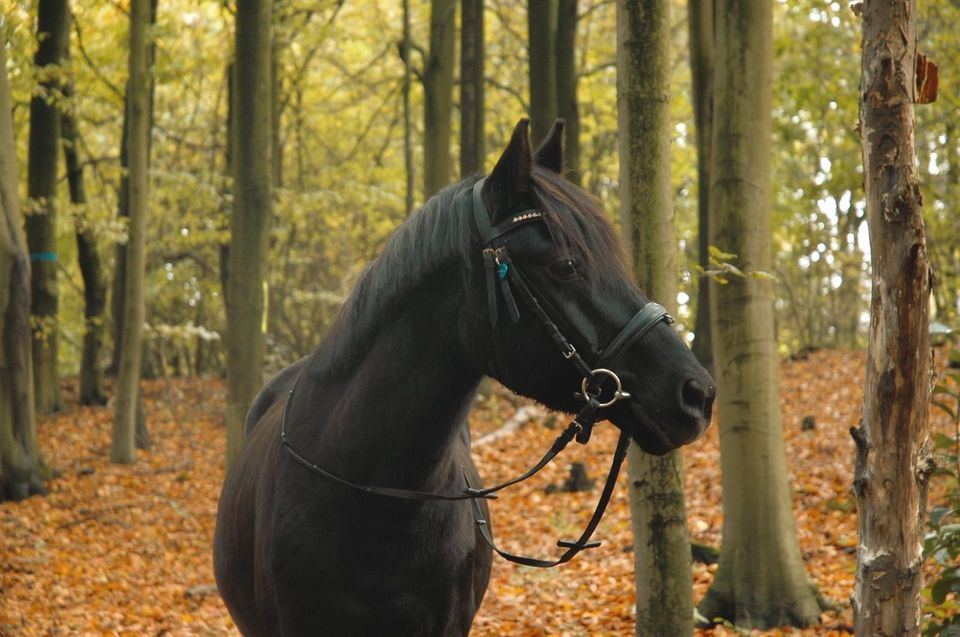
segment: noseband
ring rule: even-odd
[[[286,431],[289,407],[300,376],[295,381],[283,410],[280,426],[281,445],[294,460],[309,470],[331,481],[362,492],[388,497],[418,501],[447,501],[470,500],[479,532],[490,547],[507,560],[527,566],[549,567],[570,561],[580,551],[601,545],[589,540],[601,519],[612,494],[629,442],[628,434],[621,432],[608,475],[593,515],[579,538],[575,541],[558,540],[557,546],[568,549],[556,559],[546,560],[512,554],[496,547],[478,499],[495,499],[498,491],[532,477],[564,450],[574,438],[583,445],[589,441],[599,410],[631,396],[624,390],[620,379],[614,370],[623,353],[661,322],[672,323],[673,319],[661,305],[651,302],[643,306],[624,326],[597,357],[592,366],[588,364],[543,308],[547,300],[523,275],[509,255],[506,238],[512,231],[537,221],[545,222],[543,212],[536,210],[522,211],[493,226],[480,194],[485,178],[474,184],[472,192],[473,216],[479,236],[485,273],[489,319],[494,328],[498,322],[498,287],[512,322],[518,323],[520,316],[513,289],[547,331],[563,356],[582,376],[580,397],[585,404],[540,460],[522,475],[494,486],[481,489],[471,487],[465,471],[466,488],[461,492],[448,494],[370,485],[360,485],[329,472],[303,457],[290,444]],[[608,400],[600,400],[606,381],[613,383],[613,392]]]

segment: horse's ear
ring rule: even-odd
[[[548,134],[534,154],[533,159],[535,164],[541,166],[558,174],[562,174],[563,168],[563,136],[565,125],[564,119],[557,119]]]
[[[524,118],[519,121],[505,150],[484,183],[482,194],[494,224],[518,210],[532,208],[534,197],[531,185],[532,155],[529,138],[529,119]]]

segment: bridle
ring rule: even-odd
[[[485,273],[488,309],[491,326],[496,327],[499,315],[498,296],[502,298],[512,322],[517,323],[520,317],[514,291],[547,331],[562,355],[582,376],[580,397],[584,405],[539,461],[522,475],[491,487],[479,489],[471,487],[464,468],[465,489],[456,493],[439,493],[370,485],[360,485],[327,471],[300,455],[290,444],[286,431],[289,407],[300,376],[295,381],[283,410],[280,426],[281,445],[294,460],[312,472],[338,484],[363,492],[387,497],[419,501],[448,501],[471,500],[474,517],[481,535],[490,547],[507,560],[527,566],[549,567],[570,561],[578,552],[601,545],[589,540],[601,519],[612,494],[629,442],[629,435],[621,432],[607,478],[592,517],[577,540],[558,540],[557,545],[567,550],[556,559],[546,560],[512,554],[497,548],[477,499],[496,499],[495,492],[530,478],[548,464],[575,439],[582,444],[588,443],[600,409],[630,397],[613,369],[626,351],[662,321],[672,323],[673,319],[662,306],[651,302],[641,308],[602,351],[592,366],[586,362],[545,310],[546,300],[524,276],[509,255],[506,238],[512,231],[534,222],[545,222],[543,212],[533,209],[515,214],[493,226],[481,196],[484,179],[480,179],[472,188],[472,206],[474,222],[479,236]],[[613,382],[613,392],[608,400],[600,400],[606,381]]]

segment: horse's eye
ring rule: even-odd
[[[579,273],[576,261],[570,258],[566,257],[555,261],[548,267],[551,276],[560,281],[571,281],[579,277]]]

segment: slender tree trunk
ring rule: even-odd
[[[404,157],[406,185],[405,192],[405,200],[406,214],[410,215],[414,211],[415,191],[415,181],[412,138],[412,116],[410,100],[410,95],[412,80],[411,58],[410,7],[410,0],[403,0],[403,39],[401,45],[401,54],[404,64],[404,74],[402,91],[403,113]]]
[[[272,170],[271,181],[273,188],[283,188],[283,148],[281,136],[282,72],[280,61],[282,50],[281,44],[276,38],[272,36],[270,65],[271,93],[271,142],[272,146],[271,159]],[[282,4],[282,0],[274,0],[275,9]]]
[[[916,2],[888,3],[866,0],[863,7],[863,31],[860,94],[860,124],[866,206],[872,258],[872,302],[863,412],[859,428],[850,429],[857,446],[854,487],[859,509],[858,524],[859,536],[857,574],[852,599],[856,636],[911,636],[920,635],[920,596],[926,486],[933,465],[926,445],[929,434],[928,414],[933,369],[929,337],[929,298],[931,273],[927,259],[914,141],[914,107],[916,44]]]
[[[430,45],[423,74],[424,95],[424,200],[430,197],[450,182],[452,173],[450,151],[454,60],[455,52],[455,26],[456,0],[431,0]]]
[[[461,0],[461,61],[460,84],[460,177],[464,178],[482,172],[484,164],[484,13],[482,0]]]
[[[577,22],[577,0],[559,0],[555,41],[556,88],[558,116],[565,120],[564,174],[575,183],[580,184],[580,123],[577,99],[577,73],[575,59]]]
[[[7,77],[5,48],[0,45],[0,500],[12,499],[19,500],[44,491],[40,476],[40,462],[36,434],[32,371],[32,351],[30,335],[30,264],[22,229],[16,147],[12,117],[12,101]]]
[[[111,293],[111,312],[113,319],[113,341],[114,347],[107,373],[114,374],[118,373],[124,320],[127,250],[127,243],[118,243],[116,247],[115,262]],[[120,155],[121,174],[117,197],[118,205],[117,216],[122,219],[128,219],[130,215],[129,208],[129,167],[128,148],[129,108],[129,86],[125,87],[124,105],[124,113],[121,136]],[[152,128],[155,82],[151,75],[149,90],[149,121]],[[150,23],[151,29],[155,26],[158,8],[158,0],[150,0]],[[148,62],[151,68],[154,66],[155,48],[151,38],[148,54]],[[142,435],[148,437],[144,419],[142,429],[138,423],[138,436]],[[147,138],[148,170],[152,138]],[[142,413],[142,405],[137,409]]]
[[[781,423],[778,362],[774,332],[772,281],[764,277],[732,277],[727,285],[715,285],[711,291],[711,309],[714,331],[714,358],[718,389],[724,521],[722,550],[716,576],[699,609],[707,619],[724,618],[746,628],[768,628],[786,625],[803,626],[818,622],[820,609],[817,595],[805,571],[792,512]],[[718,0],[716,18],[716,61],[710,197],[710,243],[724,251],[738,255],[738,266],[747,273],[771,271],[772,0]]]
[[[709,266],[709,217],[710,174],[713,103],[714,17],[715,0],[688,0],[689,53],[691,70],[697,156],[698,214],[698,260],[700,267],[706,270]],[[710,310],[710,285],[708,280],[701,277],[698,281],[695,327],[695,336],[692,346],[693,352],[703,366],[713,373],[713,359]]]
[[[67,0],[40,0],[38,7],[37,35],[39,45],[33,62],[40,72],[39,93],[33,96],[30,103],[29,154],[28,165],[28,195],[34,209],[26,218],[26,231],[31,263],[31,309],[33,364],[36,408],[39,414],[51,413],[63,407],[58,368],[58,318],[59,300],[57,278],[56,215],[57,177],[61,118],[57,104],[62,90],[60,67],[67,42],[69,29]]]
[[[114,347],[110,364],[107,369],[108,374],[119,374],[126,311],[127,269],[127,243],[117,243],[112,289],[111,308],[114,329],[113,334]],[[129,130],[130,88],[127,84],[124,99],[124,114],[120,153],[121,176],[118,191],[118,217],[130,220],[129,151]],[[145,450],[151,448],[151,439],[147,425],[140,387],[137,383],[136,407],[135,444],[136,448]],[[148,130],[152,128],[154,108],[154,95],[155,83],[151,72],[149,76],[148,101]],[[158,6],[158,0],[150,0],[150,30],[156,25]],[[151,37],[148,44],[148,66],[152,69],[154,65],[155,47]],[[152,135],[147,135],[147,169],[149,169],[152,141]]]
[[[226,130],[226,135],[224,147],[224,155],[225,173],[232,179],[234,175],[234,151],[236,110],[235,103],[236,59],[228,63],[225,74],[227,82],[227,110],[225,126]],[[229,307],[229,279],[229,263],[230,245],[229,241],[219,244],[218,259],[221,285],[224,307]],[[227,207],[233,198],[232,182],[228,181],[225,187],[225,194],[230,196],[221,198],[223,209],[224,218],[231,219],[232,215]],[[299,181],[302,191],[302,173]]]
[[[127,147],[129,163],[129,217],[125,290],[124,326],[117,382],[115,415],[111,445],[111,461],[117,463],[131,463],[135,461],[135,442],[140,378],[143,350],[143,326],[145,315],[145,299],[143,287],[145,266],[145,239],[148,189],[148,143],[150,123],[150,87],[149,46],[150,0],[131,0],[130,21],[128,80],[127,88],[129,100]]]
[[[960,314],[960,290],[956,284],[948,283],[951,281],[956,282],[960,276],[960,228],[954,227],[952,231],[943,232],[945,241],[939,242],[944,245],[939,251],[942,255],[942,266],[934,270],[950,273],[949,278],[944,278],[943,284],[936,286],[940,298],[937,306],[941,320],[955,320]],[[960,138],[956,121],[948,121],[945,126],[943,152],[947,160],[948,168],[945,180],[946,184],[945,200],[956,201],[960,194]]]
[[[557,24],[557,0],[528,0],[528,32],[530,108],[532,138],[537,145],[544,139],[558,116],[556,81],[556,60],[554,47]]]
[[[79,401],[81,405],[106,405],[107,399],[100,360],[103,343],[107,292],[103,268],[94,230],[88,226],[85,213],[76,217],[75,232],[78,254],[78,260],[84,287],[84,308],[85,328],[82,348],[79,381]],[[69,106],[62,114],[62,143],[71,203],[81,207],[87,204],[83,170],[79,157],[78,143],[79,139],[72,100],[73,90],[72,80],[65,83],[64,92]],[[69,60],[69,43],[65,55]]]
[[[231,463],[242,446],[244,417],[262,382],[264,339],[263,329],[264,291],[268,230],[272,214],[270,155],[272,147],[270,122],[272,109],[270,85],[272,14],[273,0],[252,0],[238,5],[236,17],[235,66],[233,146],[234,192],[227,274],[227,462]]]
[[[663,302],[670,312],[676,312],[676,242],[670,173],[670,125],[669,121],[670,29],[668,0],[619,0],[617,6],[618,106],[622,227],[633,258],[637,279],[651,297]],[[646,453],[632,443],[628,454],[629,491],[633,526],[637,600],[636,636],[690,635],[693,631],[693,611],[690,543],[686,519],[682,454],[677,451],[658,457]]]
[[[107,369],[107,374],[116,375],[119,369],[124,320],[126,271],[127,259],[127,245],[124,241],[116,244],[114,271],[111,294],[111,309],[113,332],[113,348],[110,364]],[[126,85],[124,97],[124,110],[119,158],[121,171],[117,194],[117,218],[129,221],[129,163],[128,152],[129,106],[130,95],[129,84]]]

